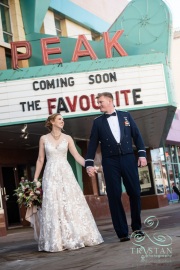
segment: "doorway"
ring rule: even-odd
[[[6,217],[7,226],[8,228],[14,226],[20,225],[20,218],[19,207],[17,203],[17,198],[18,197],[14,196],[14,191],[16,188],[16,177],[15,172],[16,174],[16,168],[9,166],[6,167],[2,167],[2,174],[3,186],[4,194],[3,198],[4,204],[4,209],[6,213],[5,215]]]

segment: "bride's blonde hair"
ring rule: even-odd
[[[52,131],[52,121],[54,121],[57,116],[62,115],[59,113],[55,113],[51,115],[47,118],[47,119],[45,123],[45,127],[47,127],[49,131]]]

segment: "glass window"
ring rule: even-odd
[[[148,166],[146,166],[142,168],[140,166],[138,169],[139,179],[141,188],[141,192],[148,191],[150,190],[148,189],[150,189],[152,185],[151,186],[150,175]]]
[[[55,17],[55,21],[56,33],[58,37],[62,36],[61,22],[61,20],[60,19]]]
[[[178,164],[174,164],[174,181],[176,185],[179,185],[179,168]]]
[[[167,146],[165,148],[165,154],[166,162],[169,163],[171,162],[171,159],[170,148],[171,147]]]
[[[180,147],[178,145],[177,150],[178,160],[180,164]]]
[[[6,0],[0,0],[0,5],[1,19],[3,34],[4,42],[10,43],[12,40],[12,34],[10,20],[9,8],[8,1]]]
[[[166,166],[163,162],[162,167],[162,175],[163,183],[166,195],[168,193],[170,193],[169,188],[169,184],[167,172],[166,167]]]
[[[180,147],[175,145],[166,145],[164,149],[166,159],[164,164],[167,172],[167,174],[168,186],[166,183],[166,191],[167,197],[169,201],[177,201],[177,197],[175,193],[173,192],[172,185],[175,184],[179,189],[180,185]]]
[[[172,163],[177,163],[176,151],[175,146],[171,146],[170,151],[171,149],[171,155]]]
[[[163,167],[161,162],[153,162],[152,165],[153,172],[155,185],[157,195],[158,194],[166,193],[165,192],[165,188],[163,174]]]
[[[8,6],[8,0],[1,0],[0,3],[1,3]]]

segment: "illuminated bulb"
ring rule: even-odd
[[[28,139],[28,133],[26,133],[24,137],[24,139]]]
[[[27,125],[25,125],[23,126],[25,127],[20,130],[24,133],[26,131],[27,127]]]

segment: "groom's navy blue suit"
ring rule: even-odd
[[[116,141],[112,133],[105,114],[102,115],[94,120],[87,152],[85,166],[87,167],[94,166],[94,158],[99,142],[101,147],[103,172],[106,184],[106,188],[113,224],[118,237],[121,238],[128,236],[128,226],[123,206],[121,200],[122,189],[121,182],[121,177],[123,178],[123,182],[130,200],[131,214],[131,226],[133,231],[137,230],[141,230],[141,221],[140,214],[141,210],[140,193],[140,185],[138,171],[137,161],[135,157],[132,142],[132,138],[137,149],[139,157],[146,157],[145,147],[140,133],[136,124],[128,112],[116,111],[118,118],[120,130],[120,142]]]

